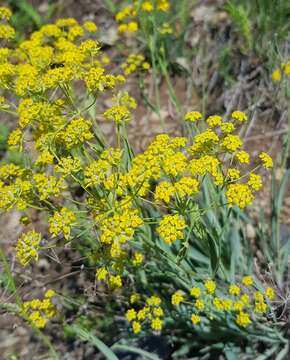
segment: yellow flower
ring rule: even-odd
[[[12,14],[11,10],[5,7],[0,7],[0,19],[4,19],[9,20],[12,15]]]
[[[250,303],[250,298],[248,294],[243,294],[240,298],[240,299],[247,307]]]
[[[196,314],[192,314],[191,319],[193,325],[197,325],[199,324],[201,320],[200,316]]]
[[[230,285],[229,290],[229,294],[231,295],[238,296],[240,293],[240,288],[236,285]]]
[[[267,288],[266,288],[265,292],[265,296],[271,301],[273,300],[275,296],[275,292],[274,292],[273,288],[269,287]]]
[[[152,67],[151,66],[148,62],[144,62],[143,64],[142,62],[142,67],[144,70],[148,70]]]
[[[226,194],[229,206],[237,205],[238,206],[242,209],[246,206],[252,203],[254,199],[254,197],[248,185],[246,184],[230,184],[227,189]]]
[[[238,111],[234,111],[231,116],[232,116],[232,118],[240,122],[246,122],[248,120],[247,116],[244,112]]]
[[[142,263],[144,259],[144,255],[142,253],[138,252],[136,252],[135,254],[134,252],[133,259],[133,265],[137,266],[141,264],[142,264]]]
[[[115,288],[121,288],[122,286],[122,280],[120,276],[121,275],[110,275],[109,278],[109,283],[110,287]]]
[[[264,313],[267,311],[268,306],[265,302],[259,301],[255,302],[254,312],[255,311],[257,313],[263,314]]]
[[[177,214],[173,215],[168,214],[170,215],[165,215],[161,221],[159,223],[159,227],[158,225],[157,231],[162,239],[168,244],[170,245],[175,241],[179,239],[182,240],[184,237],[184,231],[183,231],[186,226],[186,224],[183,218]]]
[[[233,123],[229,122],[225,122],[220,125],[221,130],[224,134],[228,134],[232,133],[235,129],[235,125]]]
[[[50,289],[46,291],[45,296],[47,298],[51,298],[55,296],[56,294],[54,290]]]
[[[128,122],[131,118],[131,114],[127,107],[123,105],[116,105],[105,111],[103,115],[104,115],[105,119],[113,121],[117,123],[118,124]]]
[[[254,299],[258,302],[264,302],[264,297],[262,293],[258,291],[257,290],[254,294]]]
[[[240,171],[237,169],[233,168],[229,168],[228,170],[228,174],[227,175],[230,179],[232,181],[237,180],[239,179],[241,175],[240,176]]]
[[[272,74],[272,80],[275,82],[277,82],[281,80],[281,72],[279,68],[278,68],[274,70]]]
[[[146,1],[142,3],[141,8],[142,10],[146,12],[150,12],[153,11],[153,5],[150,1]]]
[[[289,75],[290,73],[290,61],[288,61],[284,66],[283,68],[285,75]]]
[[[138,334],[141,330],[141,324],[137,321],[133,321],[132,325],[132,329],[134,334]]]
[[[10,133],[9,137],[7,142],[9,146],[16,146],[21,144],[23,134],[20,128],[18,128],[16,129]]]
[[[262,180],[261,176],[253,173],[251,173],[249,177],[249,179],[247,183],[253,190],[257,191],[261,189],[262,185]]]
[[[162,308],[160,307],[156,307],[158,308],[153,308],[153,316],[158,317],[160,317],[164,316],[164,313]]]
[[[135,319],[136,319],[136,313],[135,309],[132,308],[132,309],[127,310],[126,315],[126,319],[130,322]]]
[[[122,34],[123,33],[125,33],[128,29],[128,28],[127,24],[122,24],[118,26],[118,32]]]
[[[169,183],[170,182],[163,181],[159,184],[158,184],[155,190],[154,198],[158,201],[159,200],[166,202],[164,203],[169,203],[170,201],[171,196],[174,194],[175,190],[174,186]]]
[[[104,267],[100,267],[102,268],[97,269],[96,274],[96,279],[100,281],[106,280],[108,273],[107,269]]]
[[[219,311],[223,311],[224,309],[224,304],[222,299],[217,297],[216,296],[213,300],[213,304],[215,308]]]
[[[71,228],[76,220],[76,216],[75,216],[74,212],[73,212],[66,208],[63,208],[59,211],[55,212],[53,216],[49,218],[48,223],[49,221],[49,230],[51,234],[55,237],[62,233],[65,239],[68,240],[70,236]]]
[[[39,155],[35,162],[36,165],[40,165],[53,164],[54,156],[47,150],[45,150]]]
[[[242,311],[236,316],[236,322],[239,326],[244,327],[246,327],[250,325],[252,321],[251,320],[249,314]]]
[[[162,329],[163,322],[160,318],[156,317],[158,318],[153,318],[151,322],[151,326],[152,330],[159,331]]]
[[[242,150],[238,152],[235,155],[235,156],[242,165],[242,163],[249,164],[250,160],[250,156],[249,155],[246,151]]]
[[[164,35],[167,34],[171,34],[173,33],[173,29],[172,26],[171,26],[167,23],[163,23],[161,28],[159,30],[160,33]]]
[[[141,299],[140,295],[136,293],[135,293],[131,295],[130,298],[130,303],[133,304],[137,302]]]
[[[57,314],[57,310],[55,306],[52,302],[52,297],[56,294],[51,288],[46,292],[44,300],[36,299],[32,299],[34,300],[24,302],[21,307],[19,314],[38,328],[44,328],[49,319],[53,317]]]
[[[146,303],[150,306],[159,306],[161,303],[161,299],[157,296],[154,295],[152,296],[148,298],[147,297]]]
[[[203,300],[197,299],[194,304],[194,306],[195,306],[197,310],[202,311],[204,309],[205,305]]]
[[[249,286],[253,285],[254,282],[252,276],[244,276],[242,279],[242,283],[247,286]]]
[[[233,303],[233,307],[234,311],[239,311],[239,312],[243,310],[245,307],[245,303],[243,301],[239,300],[238,300]]]
[[[86,21],[83,23],[83,27],[86,31],[91,32],[92,32],[92,33],[97,31],[97,27],[96,24],[90,21]]]
[[[213,280],[209,279],[205,281],[204,284],[204,285],[206,289],[208,294],[212,294],[214,293],[216,288],[216,284]]]
[[[196,287],[192,287],[190,290],[190,293],[193,297],[198,298],[201,296],[201,292],[200,288]]]
[[[144,308],[138,311],[137,315],[137,319],[140,321],[141,321],[145,320],[148,314],[149,310],[149,308],[148,307],[144,307]]]
[[[239,136],[230,134],[228,134],[222,141],[222,145],[227,151],[232,152],[236,151],[238,148],[242,146],[242,142]]]
[[[233,306],[233,301],[230,299],[222,299],[223,310],[224,309],[226,311],[231,311]]]
[[[131,33],[136,32],[138,29],[138,23],[134,21],[132,21],[128,23],[127,26],[127,31]]]
[[[194,122],[201,119],[202,118],[202,114],[200,112],[196,111],[193,111],[186,113],[184,119],[186,121]]]
[[[206,121],[210,127],[215,127],[221,125],[222,121],[222,117],[217,115],[211,115],[213,116],[209,116]]]
[[[15,36],[15,32],[14,28],[7,24],[0,24],[0,39],[8,39],[6,40],[13,39]]]
[[[174,186],[175,190],[180,198],[184,198],[185,196],[189,196],[197,193],[199,189],[199,182],[195,179],[188,177],[182,177],[179,182],[175,183]]]
[[[267,153],[263,152],[259,155],[260,160],[261,159],[263,167],[266,168],[272,168],[273,166],[273,161],[271,157]]]
[[[32,259],[38,260],[38,253],[40,245],[41,238],[41,234],[33,230],[26,233],[22,234],[20,238],[18,240],[16,248],[16,255],[18,259],[22,266],[26,266]]]
[[[176,152],[171,155],[167,156],[166,157],[163,162],[163,168],[164,172],[168,175],[176,176],[182,173],[186,168],[187,157],[181,152]]]
[[[78,119],[73,119],[68,125],[65,130],[61,133],[60,137],[64,144],[66,145],[67,149],[70,149],[89,140],[93,139],[93,134],[91,130],[92,125],[90,121],[83,118],[76,118]]]
[[[182,302],[184,301],[184,297],[182,292],[179,290],[180,291],[176,291],[172,296],[171,299],[171,303],[174,305],[178,305]]]
[[[170,8],[170,4],[168,0],[157,0],[157,9],[163,12],[167,12]]]

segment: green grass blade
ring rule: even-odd
[[[38,28],[40,28],[42,25],[43,24],[42,19],[38,12],[36,11],[34,7],[25,0],[21,0],[18,5],[21,10],[31,19]]]
[[[68,329],[83,341],[86,341],[98,348],[99,351],[109,360],[118,360],[118,358],[112,350],[98,338],[90,332],[76,324],[75,324],[68,326]]]
[[[124,345],[119,344],[115,344],[110,348],[116,350],[117,350],[130,352],[138,354],[142,356],[142,359],[159,360],[161,360],[158,355],[150,353],[146,351],[136,347]]]

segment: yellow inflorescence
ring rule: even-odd
[[[184,230],[186,226],[184,219],[177,214],[173,215],[167,215],[159,222],[159,226],[157,230],[160,236],[167,244],[171,245],[173,241],[179,240],[177,239],[182,240],[184,237]]]
[[[42,234],[35,232],[37,231],[32,230],[32,231],[22,234],[20,238],[18,240],[16,248],[16,255],[20,263],[24,266],[25,266],[33,259],[38,260],[38,252],[40,247],[41,235]]]
[[[128,309],[125,315],[127,320],[127,321],[131,323],[133,333],[137,334],[143,329],[149,326],[153,331],[160,332],[163,326],[163,318],[165,314],[163,309],[161,306],[161,299],[154,295],[144,300],[142,300],[141,296],[137,294],[133,294],[136,299],[134,302],[130,301],[130,302],[135,304],[137,308],[132,308]]]
[[[171,298],[171,303],[174,305],[179,305],[184,299],[183,293],[180,291],[178,291],[174,293]]]
[[[13,49],[4,48],[0,50],[0,87],[10,96],[0,98],[0,109],[6,110],[14,107],[19,123],[9,136],[8,145],[31,154],[31,161],[23,161],[24,165],[4,164],[0,166],[0,211],[8,211],[14,208],[26,212],[23,216],[29,222],[29,208],[36,209],[48,214],[49,231],[52,237],[63,235],[65,240],[79,240],[79,245],[92,246],[89,262],[94,268],[96,281],[104,281],[109,291],[128,286],[128,278],[138,272],[140,267],[150,265],[151,259],[145,249],[162,250],[162,257],[167,254],[164,250],[187,250],[194,225],[190,215],[194,211],[201,217],[208,209],[199,212],[198,198],[203,195],[202,189],[205,179],[222,194],[225,194],[227,206],[245,207],[253,202],[256,192],[262,188],[262,178],[256,171],[258,167],[270,168],[274,165],[271,157],[264,152],[260,154],[260,164],[252,171],[250,155],[242,148],[242,139],[234,133],[237,127],[248,120],[246,113],[236,110],[226,119],[219,115],[212,115],[203,120],[203,115],[195,110],[185,114],[186,127],[195,133],[187,137],[171,137],[167,134],[159,134],[142,153],[135,155],[128,141],[125,126],[132,118],[131,112],[137,107],[136,100],[126,92],[119,91],[118,86],[126,81],[124,76],[142,69],[147,70],[151,67],[142,54],[131,54],[119,70],[124,74],[108,73],[106,65],[110,61],[103,56],[98,42],[93,37],[98,28],[90,20],[80,24],[74,19],[58,19],[55,24],[45,25]],[[253,278],[245,277],[241,286],[232,283],[226,296],[220,297],[212,278],[190,289],[191,322],[198,327],[205,313],[214,318],[221,312],[233,313],[238,326],[245,327],[254,322],[250,310],[261,316],[269,310],[268,300],[274,300],[274,291],[270,288],[253,296],[243,291],[243,286],[253,286]],[[125,315],[136,334],[148,327],[159,333],[166,322],[166,312],[158,295],[145,298],[135,293],[129,298],[132,306]],[[140,1],[124,8],[116,15],[120,32],[136,32],[140,25],[138,15],[146,16],[152,12],[159,14],[170,10],[169,0]],[[44,327],[47,320],[57,312],[51,301],[54,293],[49,291],[44,299],[24,303],[23,316],[40,328]],[[24,266],[38,258],[39,250],[46,250],[41,245],[41,235],[33,230],[20,235],[16,248],[17,259]],[[108,147],[99,129],[99,118],[116,123],[117,147]],[[14,37],[14,31],[7,22],[12,14],[0,7],[0,35],[6,39]],[[189,305],[184,291],[173,291],[171,301],[176,311]],[[156,30],[169,34],[172,26],[165,23]],[[99,103],[93,108],[99,97],[103,100],[108,93],[105,110]],[[16,99],[11,105],[8,98]],[[71,236],[72,228],[77,236]],[[226,206],[224,201],[217,206]],[[163,242],[173,247],[168,249]],[[79,95],[85,93],[84,99]]]
[[[154,11],[159,12],[167,12],[170,8],[170,2],[167,0],[145,1],[144,0],[140,2],[135,2],[134,1],[132,5],[128,5],[124,7],[117,13],[115,17],[116,21],[121,24],[118,27],[118,32],[122,34],[123,32],[128,34],[137,32],[139,28],[139,17],[145,15]]]
[[[187,297],[185,293],[179,290],[174,293],[171,298],[171,303],[175,306],[183,303],[189,310],[194,312],[191,316],[192,325],[198,326],[207,317],[209,321],[215,320],[223,316],[222,314],[226,313],[228,318],[242,328],[248,327],[257,320],[255,316],[265,316],[270,308],[266,301],[272,301],[275,297],[274,289],[269,287],[265,289],[264,294],[258,291],[254,291],[255,285],[252,276],[245,276],[242,280],[242,284],[231,284],[228,289],[228,294],[221,295],[221,289],[218,289],[219,295],[215,295],[216,289],[216,284],[212,279],[208,279],[198,286],[192,287],[189,291],[191,297]],[[175,311],[178,311],[178,307],[174,307]],[[193,296],[195,299],[191,300]]]
[[[123,69],[125,77],[135,72],[144,70],[145,71],[149,70],[151,66],[150,65],[146,60],[145,62],[145,57],[141,54],[131,54],[127,57],[126,62],[125,62],[121,64],[121,68]]]
[[[273,166],[273,162],[272,158],[267,154],[268,153],[262,152],[259,156],[262,162],[263,167],[267,168],[265,169],[272,168]]]
[[[231,206],[236,205],[242,209],[253,202],[254,198],[254,196],[251,191],[250,187],[246,184],[230,184],[226,192],[226,196],[228,201],[228,205]]]
[[[287,63],[283,63],[279,66],[281,67],[276,68],[272,73],[272,80],[275,82],[280,82],[282,78],[283,77],[284,77],[288,78],[290,74],[290,61],[285,62]]]
[[[41,329],[45,327],[49,319],[56,316],[57,312],[56,306],[53,304],[52,299],[56,296],[55,292],[51,289],[46,291],[45,296],[43,300],[37,299],[32,299],[34,300],[24,302],[21,307],[20,314],[23,318],[27,320],[35,326]]]
[[[58,236],[62,232],[64,237],[67,241],[69,239],[72,225],[76,220],[76,216],[75,216],[74,212],[73,212],[66,208],[62,208],[59,212],[55,212],[53,216],[49,218],[48,223],[49,221],[49,230],[53,237],[54,236]]]

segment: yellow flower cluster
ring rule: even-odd
[[[69,239],[72,225],[76,220],[76,216],[75,213],[70,210],[66,208],[63,208],[59,211],[55,212],[53,216],[49,218],[48,222],[49,224],[49,230],[53,237],[54,236],[58,236],[62,232],[64,237],[67,241]]]
[[[6,23],[10,18],[12,15],[11,11],[7,8],[3,7],[0,7],[0,39],[3,39],[8,40],[13,39],[15,35],[15,31],[13,27]]]
[[[254,315],[266,315],[269,309],[270,309],[268,303],[275,298],[275,293],[273,289],[269,287],[265,289],[264,294],[258,291],[254,291],[255,287],[254,281],[251,276],[244,276],[240,285],[235,284],[231,284],[228,289],[228,294],[220,296],[215,294],[216,290],[216,282],[208,278],[204,283],[190,289],[189,293],[190,293],[189,297],[179,290],[174,293],[171,298],[171,302],[175,307],[183,302],[183,306],[190,306],[190,310],[194,312],[191,317],[192,325],[197,325],[201,322],[203,317],[207,317],[210,320],[214,320],[222,317],[222,313],[226,313],[231,320],[241,327],[246,327],[254,322]],[[191,299],[192,296],[194,300]]]
[[[161,305],[161,299],[157,296],[154,295],[148,298],[144,301],[141,301],[141,296],[138,294],[133,294],[130,299],[130,303],[133,304],[139,303],[139,309],[132,308],[128,309],[125,315],[128,322],[130,322],[132,327],[133,333],[137,334],[143,329],[150,325],[150,327],[153,331],[160,332],[163,326],[163,322],[162,318],[164,317],[164,311]]]
[[[274,82],[278,82],[282,79],[283,75],[287,77],[290,75],[290,61],[285,62],[287,63],[282,63],[280,67],[276,68],[272,73],[272,79]]]
[[[259,155],[260,160],[261,159],[263,167],[267,168],[266,169],[274,167],[273,166],[273,161],[272,159],[267,153],[263,152]]]
[[[18,240],[16,248],[16,254],[18,261],[22,264],[20,265],[25,266],[33,259],[38,260],[38,253],[40,246],[41,238],[41,234],[33,230],[26,233],[23,233],[19,239]]]
[[[58,196],[60,195],[62,190],[66,189],[66,184],[65,184],[63,179],[61,178],[59,179],[54,176],[48,176],[45,174],[41,173],[38,173],[34,174],[33,179],[35,181],[35,185],[39,193],[39,199],[41,200],[45,200],[49,198],[51,196]]]
[[[174,305],[179,305],[182,301],[183,303],[184,297],[182,291],[179,290],[177,291],[172,295],[171,299],[171,303]]]
[[[220,116],[214,115],[207,118],[206,121],[209,127],[203,131],[197,133],[194,137],[193,143],[188,150],[193,156],[189,163],[188,168],[193,176],[204,176],[209,173],[213,178],[214,182],[217,186],[227,184],[226,191],[225,191],[229,206],[238,205],[241,209],[252,203],[254,199],[254,192],[260,190],[262,186],[262,180],[261,176],[250,171],[246,174],[242,174],[241,170],[243,170],[242,165],[250,163],[250,156],[246,151],[241,149],[242,145],[242,141],[239,136],[232,134],[235,129],[235,123],[243,123],[248,119],[246,114],[240,111],[234,111],[231,115],[231,122],[224,122]],[[274,165],[270,156],[264,152],[259,155],[262,167],[270,168]],[[198,112],[193,112],[186,113],[185,118],[186,121],[194,122],[202,120],[202,115]],[[231,160],[231,164],[236,164],[236,167],[229,168],[225,174],[225,166],[222,154],[226,153],[229,155]],[[163,199],[167,200],[171,197],[173,192],[172,187],[167,186],[164,190]],[[162,194],[156,197],[162,199]]]
[[[230,184],[227,189],[226,194],[227,199],[229,206],[237,205],[238,206],[242,209],[253,202],[254,198],[254,196],[251,191],[250,187],[246,184]]]
[[[135,109],[137,105],[135,99],[132,97],[126,92],[122,93],[120,92],[118,95],[113,98],[114,105],[109,109],[105,111],[103,115],[105,119],[113,121],[118,124],[126,123],[126,122],[130,121],[131,117],[131,114],[130,109]]]
[[[184,237],[184,230],[186,226],[185,220],[180,216],[180,215],[177,214],[173,215],[165,215],[161,221],[159,223],[159,227],[158,225],[157,231],[162,239],[168,244],[171,245],[174,241],[178,240],[182,240]]]
[[[170,8],[170,2],[167,0],[158,0],[154,1],[134,1],[132,5],[125,6],[122,10],[117,13],[115,17],[116,21],[120,23],[118,27],[118,33],[132,33],[137,32],[139,28],[138,17],[148,15],[145,13],[150,13],[154,11],[159,12],[168,12]]]
[[[159,183],[155,190],[155,195],[154,193],[155,200],[160,200],[166,202],[164,203],[169,203],[171,199],[174,195],[179,198],[183,198],[191,196],[197,193],[198,193],[199,188],[199,184],[197,180],[189,177],[182,177],[179,181],[172,184],[166,181],[161,181],[163,182]]]
[[[41,329],[45,327],[47,323],[51,318],[56,316],[57,312],[56,306],[54,305],[52,301],[56,294],[52,288],[46,291],[44,299],[40,300],[41,299],[32,299],[34,300],[24,302],[21,307],[20,312],[20,316],[27,320],[35,326]]]
[[[29,171],[18,166],[13,164],[5,164],[0,167],[0,210],[5,211],[9,210],[15,206],[17,209],[22,210],[26,208],[28,200],[31,196],[32,184],[28,181],[29,175]]]
[[[26,140],[29,133],[26,129],[32,130],[35,149],[43,151],[60,146],[64,146],[69,150],[90,140],[94,137],[93,121],[81,115],[82,110],[78,108],[78,102],[74,93],[76,87],[84,87],[90,96],[95,97],[101,92],[113,90],[126,79],[120,74],[108,74],[103,66],[103,62],[100,58],[100,47],[98,42],[92,38],[97,30],[95,23],[87,21],[81,25],[74,19],[68,19],[59,19],[56,23],[43,26],[40,30],[33,33],[28,40],[22,41],[16,49],[12,50],[4,48],[0,50],[0,88],[9,89],[15,96],[20,97],[17,109],[19,117],[19,127],[12,132],[9,137],[9,146],[21,146]],[[1,8],[2,19],[8,19],[11,11]],[[46,164],[51,163],[44,155],[39,159],[38,164]]]
[[[151,66],[150,65],[146,60],[145,62],[145,57],[141,54],[131,54],[127,57],[126,62],[125,62],[121,64],[121,68],[123,69],[124,73],[126,76],[138,71],[139,70],[149,70]]]
[[[202,119],[202,114],[200,112],[196,111],[190,111],[192,112],[187,112],[184,118],[185,121],[195,122],[196,121]]]
[[[49,231],[52,238],[61,235],[67,240],[73,241],[80,238],[78,246],[88,245],[92,251],[87,260],[94,266],[96,280],[105,282],[109,289],[114,290],[128,284],[128,275],[137,273],[143,262],[150,265],[147,249],[161,249],[177,241],[169,251],[184,250],[191,240],[192,223],[191,218],[192,211],[198,210],[197,200],[205,178],[226,195],[228,206],[238,205],[241,209],[253,201],[255,192],[261,188],[262,182],[260,175],[250,169],[250,156],[242,147],[242,140],[233,133],[238,125],[248,120],[246,114],[240,111],[234,111],[226,122],[220,115],[211,115],[204,121],[201,113],[193,111],[186,114],[187,127],[194,129],[194,136],[187,138],[159,134],[142,153],[135,155],[128,141],[125,125],[131,118],[131,111],[136,108],[136,101],[128,93],[117,91],[117,85],[125,81],[124,75],[107,73],[98,42],[93,38],[97,28],[91,21],[80,24],[75,19],[59,19],[56,23],[44,26],[18,45],[16,49],[0,51],[0,85],[15,101],[18,126],[9,136],[9,146],[18,146],[19,150],[30,153],[32,161],[26,161],[23,167],[12,164],[6,164],[0,167],[0,210],[7,211],[14,207],[25,211],[23,224],[29,220],[29,208],[38,209],[48,214]],[[200,324],[203,314],[213,318],[221,312],[229,312],[239,326],[247,326],[253,321],[252,310],[257,314],[264,314],[268,309],[267,301],[273,299],[274,293],[269,289],[263,294],[251,296],[242,287],[253,285],[252,278],[245,277],[241,286],[232,283],[226,296],[217,296],[216,285],[210,278],[201,286],[196,286],[189,290],[194,300],[190,313],[192,324]],[[149,324],[153,331],[160,331],[163,325],[164,311],[159,297],[154,295],[142,301],[141,295],[133,294],[130,299],[131,304],[137,304],[125,313],[134,333],[138,333]],[[41,248],[41,235],[33,230],[23,234],[18,241],[16,248],[17,257],[23,266],[36,259]],[[117,16],[118,21],[129,20],[141,12],[146,16],[151,12],[167,12],[170,2],[163,0],[139,2],[122,10]],[[44,327],[47,320],[54,312],[48,302],[36,302],[26,305],[26,317],[38,327]],[[117,148],[108,147],[99,129],[97,122],[100,117],[116,123]],[[141,68],[147,70],[150,66],[142,55],[132,53],[123,67],[125,76]],[[186,293],[179,290],[172,295],[172,305],[188,306]],[[260,153],[260,165],[270,169],[273,165],[271,157],[265,153]],[[126,30],[135,31],[137,22],[125,22]],[[104,104],[109,104],[105,110],[98,104],[92,109],[99,97]],[[0,9],[0,17],[6,21],[10,14]],[[4,97],[0,102],[0,108],[11,105]],[[110,101],[104,102],[103,92],[110,93]],[[101,108],[102,115],[91,111]],[[74,239],[71,235],[72,229],[78,234]],[[208,210],[203,208],[199,216]]]

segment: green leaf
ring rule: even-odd
[[[86,341],[98,348],[99,351],[109,360],[118,360],[118,358],[112,350],[97,337],[90,332],[76,324],[72,324],[74,325],[68,325],[68,330],[70,330],[73,334],[81,339],[81,340]]]
[[[159,360],[161,360],[158,355],[150,353],[146,351],[136,347],[132,346],[123,345],[119,344],[114,344],[111,348],[111,349],[123,351],[126,351],[138,354],[142,356],[142,359]]]
[[[213,277],[214,277],[218,270],[219,266],[219,259],[218,248],[216,242],[216,241],[208,232],[208,240],[209,246],[210,260],[211,268]]]
[[[34,9],[34,7],[25,0],[22,0],[21,2],[20,0],[18,5],[21,10],[31,19],[38,28],[42,26],[42,19],[38,12]]]

